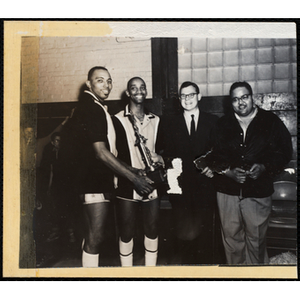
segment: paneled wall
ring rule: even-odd
[[[122,94],[126,88],[127,82],[132,76],[141,76],[146,82],[148,89],[148,98],[152,97],[151,45],[150,38],[141,39],[137,38],[70,37],[40,37],[39,42],[38,73],[38,103],[69,102],[77,101],[80,90],[85,83],[89,69],[95,66],[99,65],[107,67],[113,79],[113,89],[108,100],[117,100],[121,98]],[[30,55],[26,56],[21,56],[25,65],[27,63],[26,59],[31,59]],[[32,99],[24,99],[22,103],[33,103]]]
[[[229,89],[232,83],[236,81],[248,81],[253,88],[253,93],[287,93],[296,92],[296,80],[297,76],[296,61],[296,39],[259,39],[225,38],[213,39],[205,38],[178,38],[178,64],[179,68],[178,73],[178,85],[187,80],[194,81],[200,86],[201,92],[204,96],[213,96],[228,95]]]
[[[255,103],[264,109],[273,111],[284,122],[291,134],[294,151],[293,157],[289,165],[293,168],[297,169],[297,82],[296,39],[262,39],[222,38],[218,39],[198,38],[178,38],[178,87],[185,81],[189,80],[195,82],[199,85],[201,92],[204,97],[199,106],[206,111],[221,116],[223,113],[223,100],[229,93],[229,89],[232,83],[236,81],[248,81],[253,89]]]

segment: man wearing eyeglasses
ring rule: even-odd
[[[201,95],[198,85],[192,82],[184,82],[179,89],[179,99],[182,110],[178,115],[168,117],[166,120],[166,126],[164,132],[164,143],[165,141],[164,153],[165,161],[170,161],[170,159],[179,158],[182,160],[182,173],[179,179],[182,194],[170,194],[169,199],[172,205],[173,219],[173,230],[175,237],[174,248],[175,252],[171,263],[193,264],[202,263],[212,263],[212,245],[209,243],[213,240],[209,236],[209,223],[212,219],[212,211],[214,203],[216,200],[216,193],[211,182],[212,180],[201,174],[196,168],[193,162],[196,158],[207,153],[211,148],[213,144],[214,130],[217,119],[217,117],[200,110],[198,104],[201,99]]]
[[[268,264],[268,258],[266,247],[266,235],[271,208],[271,196],[273,192],[273,178],[280,173],[291,159],[292,151],[291,136],[283,123],[274,113],[258,108],[253,101],[251,86],[246,82],[235,82],[230,89],[232,111],[219,119],[217,129],[216,144],[212,152],[206,156],[208,166],[202,173],[211,177],[215,174],[215,180],[217,192],[217,199],[221,222],[223,242],[228,264]],[[213,166],[224,165],[223,172],[213,173]]]

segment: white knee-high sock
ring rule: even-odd
[[[119,246],[120,256],[121,266],[124,267],[128,267],[133,266],[133,238],[127,243],[123,242],[120,237],[119,240]]]
[[[99,254],[90,254],[86,252],[83,249],[82,258],[82,266],[86,268],[93,267],[98,267],[99,265]]]
[[[145,256],[145,266],[156,266],[158,250],[158,237],[154,239],[151,239],[146,236],[144,238]]]

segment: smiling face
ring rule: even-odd
[[[239,116],[244,117],[248,116],[255,108],[252,96],[249,90],[245,87],[238,87],[233,90],[231,94],[232,106],[234,110]]]
[[[100,101],[103,101],[108,98],[109,95],[112,89],[112,80],[110,75],[108,71],[101,69],[95,69],[89,80],[86,81],[86,84],[90,90]]]
[[[147,94],[147,91],[145,82],[140,78],[134,78],[129,81],[128,86],[126,93],[127,95],[130,99],[130,101],[136,104],[140,104],[143,103],[146,98]]]
[[[180,103],[184,110],[189,111],[193,111],[198,108],[198,100],[199,102],[201,98],[201,94],[198,94],[194,86],[191,85],[181,89],[180,94]]]

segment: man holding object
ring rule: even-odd
[[[216,173],[215,179],[217,194],[217,199],[221,221],[223,241],[228,264],[268,264],[268,258],[266,247],[266,236],[271,208],[271,196],[273,192],[273,182],[275,175],[279,174],[290,160],[292,155],[292,146],[290,134],[284,124],[275,114],[256,107],[252,97],[252,87],[246,82],[235,82],[230,89],[230,96],[233,111],[219,119],[217,129],[216,144],[212,151],[205,156],[206,168],[201,172],[211,178]],[[222,171],[216,169],[222,164]]]
[[[116,143],[116,133],[111,118],[104,105],[112,89],[112,79],[107,69],[101,66],[96,66],[89,71],[86,83],[87,89],[80,100],[72,118],[68,123],[70,127],[67,132],[65,128],[64,139],[69,141],[69,152],[66,142],[65,147],[65,158],[73,163],[73,167],[69,166],[69,172],[73,178],[73,184],[83,203],[84,220],[86,228],[82,250],[82,267],[98,267],[99,263],[99,255],[105,241],[106,223],[108,216],[110,201],[112,200],[114,191],[114,176],[115,174],[125,177],[135,188],[142,195],[150,193],[153,189],[151,185],[152,181],[145,176],[139,174],[139,170],[128,166],[117,158]]]
[[[129,99],[129,104],[113,118],[116,134],[116,144],[118,152],[118,158],[132,167],[146,172],[148,168],[156,166],[162,166],[164,162],[161,156],[157,154],[161,148],[160,129],[160,121],[159,117],[148,111],[145,107],[145,102],[147,94],[147,89],[145,81],[139,77],[133,77],[128,81],[126,94]],[[134,239],[138,215],[142,213],[142,220],[144,235],[145,261],[145,266],[155,266],[157,262],[158,250],[158,228],[160,201],[158,189],[153,187],[152,193],[140,193],[129,180],[124,177],[119,177],[116,193],[117,199],[116,203],[118,222],[120,234],[119,243],[120,257],[121,265],[125,267],[133,266],[133,261]]]
[[[213,216],[213,212],[216,200],[216,192],[210,179],[203,175],[196,168],[193,162],[196,158],[206,153],[214,145],[214,133],[215,127],[218,117],[200,110],[199,106],[199,102],[202,98],[198,85],[194,82],[184,81],[179,90],[179,98],[181,109],[180,114],[168,116],[165,120],[164,127],[164,143],[165,143],[163,155],[167,166],[169,160],[174,158],[182,160],[182,173],[178,180],[183,194],[170,194],[169,197],[172,207],[172,212],[174,232],[174,260],[170,263],[195,264],[208,264],[213,263],[212,238],[211,232]]]

